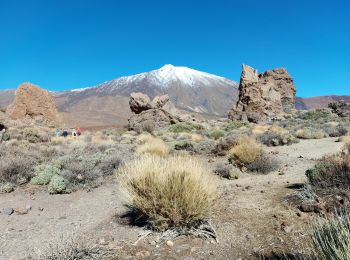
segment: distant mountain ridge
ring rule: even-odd
[[[104,126],[125,125],[128,119],[131,115],[128,102],[130,93],[135,92],[141,92],[147,94],[152,98],[157,95],[168,94],[171,101],[169,107],[174,110],[191,113],[206,117],[227,117],[228,112],[237,101],[239,93],[238,88],[238,84],[234,81],[215,75],[185,67],[179,67],[168,64],[159,69],[134,75],[122,77],[104,82],[96,86],[53,93],[57,107],[62,114],[67,126]],[[329,102],[343,100],[350,102],[350,96],[333,96],[326,96],[307,98],[296,97],[296,109],[326,108]],[[14,90],[8,90],[4,91],[0,91],[0,107],[7,107],[14,99]]]

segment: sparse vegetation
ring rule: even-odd
[[[140,216],[147,219],[147,223],[154,229],[161,230],[186,227],[205,219],[210,215],[213,199],[215,195],[215,185],[207,170],[207,167],[194,158],[173,156],[165,158],[152,156],[145,156],[124,165],[119,172],[121,181],[125,184],[126,190],[130,196],[132,206],[135,208]]]
[[[306,175],[311,186],[315,188],[323,193],[328,193],[335,190],[333,189],[349,190],[350,184],[350,154],[339,153],[341,154],[330,155],[332,156],[326,156],[319,160],[316,164],[312,169],[307,170]]]
[[[249,125],[249,123],[241,121],[234,121],[226,123],[225,123],[222,128],[223,130],[228,132],[244,127],[248,127]]]
[[[214,130],[209,133],[209,137],[215,139],[213,140],[218,140],[220,138],[225,136],[225,132],[221,130]]]
[[[202,129],[202,126],[199,125],[186,122],[181,122],[170,126],[168,129],[169,132],[175,133],[188,132],[188,133],[194,131],[194,130],[198,130]]]
[[[325,137],[326,135],[326,134],[323,130],[319,130],[312,128],[304,128],[296,131],[296,137],[302,139],[320,139]]]

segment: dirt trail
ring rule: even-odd
[[[18,190],[9,194],[0,194],[0,209],[5,207],[24,208],[28,205],[33,206],[27,215],[19,215],[15,213],[9,216],[0,213],[0,259],[19,259],[31,252],[38,252],[44,248],[48,241],[54,240],[61,235],[73,234],[77,235],[86,234],[93,235],[94,239],[112,244],[122,250],[121,259],[134,259],[135,253],[143,250],[148,251],[151,255],[150,259],[235,259],[239,258],[252,259],[251,251],[263,253],[282,248],[298,249],[303,241],[301,237],[306,236],[310,215],[297,216],[297,210],[288,206],[284,201],[287,195],[295,192],[286,186],[305,181],[305,170],[315,164],[313,160],[327,154],[339,151],[342,145],[333,138],[316,140],[306,140],[291,146],[265,148],[282,162],[283,176],[276,172],[266,175],[244,174],[236,181],[220,180],[220,195],[212,220],[217,230],[219,243],[215,244],[198,239],[178,238],[172,248],[165,245],[156,245],[150,240],[131,245],[138,239],[138,235],[143,232],[142,228],[124,225],[115,221],[114,214],[124,212],[123,201],[114,181],[107,184],[90,192],[82,191],[64,195],[49,195],[44,191],[36,192],[33,196],[27,190]]]

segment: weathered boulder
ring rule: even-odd
[[[150,98],[146,95],[142,93],[132,93],[130,97],[129,104],[131,109],[135,114],[130,117],[128,126],[129,130],[142,131],[148,129],[148,130],[159,127],[164,127],[181,121],[178,117],[170,113],[163,108],[169,100],[169,95],[158,96],[153,99],[153,101],[150,101]]]
[[[153,99],[151,103],[153,108],[162,108],[167,104],[169,100],[169,96],[167,95],[163,95],[161,96],[157,96]]]
[[[136,93],[131,93],[129,103],[130,108],[133,113],[138,114],[144,111],[152,108],[152,106],[150,98],[145,94],[138,92],[134,92]]]
[[[162,109],[150,109],[145,111],[144,111],[139,114],[132,115],[129,120],[129,124],[128,126],[129,130],[142,131],[146,130],[148,128],[152,128],[150,129],[156,128],[169,126],[169,125],[178,123],[179,121],[178,117],[175,116]]]
[[[338,102],[333,102],[329,103],[328,107],[332,110],[332,112],[336,114],[340,117],[350,117],[350,103],[346,103],[346,102],[342,100]]]
[[[58,122],[59,118],[58,112],[53,98],[49,92],[33,84],[29,83],[22,83],[16,91],[15,101],[7,108],[6,112],[11,119],[23,119],[28,118],[34,119],[38,117],[46,121],[51,122]]]
[[[291,113],[294,108],[294,103],[296,91],[292,78],[284,68],[272,69],[274,70],[258,74],[257,71],[249,66],[242,64],[242,71],[239,88],[239,99],[236,105],[229,113],[228,117],[232,120],[241,120],[253,122],[258,122],[279,118],[287,114]]]

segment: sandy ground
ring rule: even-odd
[[[54,241],[61,237],[85,235],[98,243],[105,244],[117,249],[119,253],[117,259],[141,259],[146,256],[150,259],[254,259],[254,254],[264,254],[274,251],[285,250],[296,251],[303,247],[307,236],[311,215],[301,213],[286,202],[286,197],[295,191],[287,186],[305,181],[305,171],[314,164],[314,160],[326,154],[335,153],[341,149],[342,143],[336,142],[336,137],[317,140],[305,140],[290,146],[286,146],[266,148],[269,153],[281,162],[281,170],[267,175],[247,174],[242,174],[238,180],[228,180],[220,179],[220,194],[213,212],[212,223],[216,229],[218,237],[218,243],[197,238],[178,237],[174,242],[174,246],[169,246],[164,243],[158,243],[156,234],[151,235],[145,239],[138,240],[140,235],[145,234],[145,230],[140,227],[132,227],[121,223],[116,215],[124,213],[123,200],[116,181],[112,180],[106,184],[90,192],[80,191],[71,194],[59,195],[49,195],[44,191],[18,190],[9,194],[0,194],[0,209],[7,207],[18,208],[24,208],[29,204],[32,208],[28,214],[22,215],[15,213],[10,216],[0,213],[0,259],[25,259],[29,254],[36,255],[42,251],[50,241]],[[211,158],[215,160],[224,160],[224,158]]]

